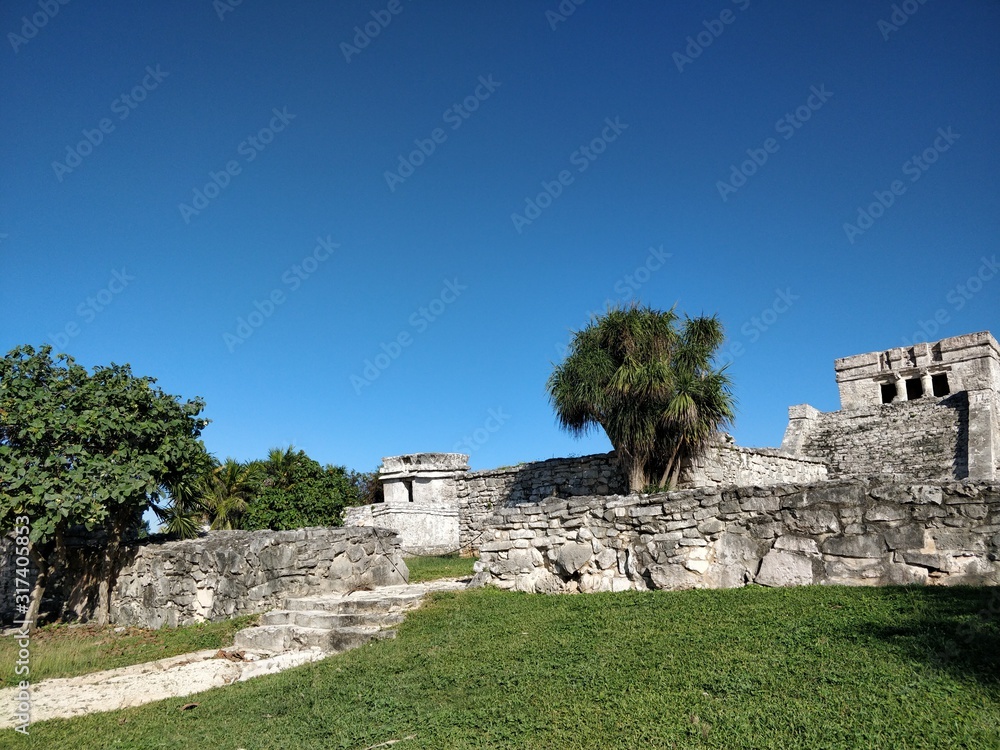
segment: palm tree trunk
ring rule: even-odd
[[[669,481],[668,485],[671,490],[676,489],[679,480],[679,476],[682,462],[679,460],[677,460],[674,466],[672,474]]]
[[[676,468],[680,464],[678,456],[681,446],[679,440],[673,450],[671,456],[664,469],[660,482],[660,486],[672,487],[671,482],[671,476],[676,474]]]

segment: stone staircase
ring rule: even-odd
[[[232,649],[266,656],[298,651],[313,650],[326,654],[340,653],[378,639],[393,638],[396,633],[394,627],[403,621],[405,612],[418,606],[427,592],[459,590],[467,586],[468,581],[440,580],[422,584],[410,584],[380,587],[376,590],[286,599],[284,608],[263,614],[260,625],[244,629],[237,634]]]
[[[70,717],[146,704],[154,701],[186,696],[313,662],[380,638],[391,638],[406,612],[418,606],[428,592],[461,590],[468,586],[469,580],[445,579],[422,584],[396,585],[342,595],[330,595],[287,599],[283,609],[264,614],[261,625],[245,629],[237,634],[235,645],[229,650],[210,649],[151,662],[68,678],[52,678],[31,685],[31,722]],[[17,704],[19,687],[0,688],[0,705],[11,706]],[[0,711],[0,729],[15,726],[13,711]]]

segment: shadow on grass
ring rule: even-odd
[[[959,679],[972,679],[1000,698],[1000,587],[953,587],[927,586],[906,588],[913,596],[914,609],[897,624],[870,623],[861,627],[860,635],[884,642],[907,657]]]

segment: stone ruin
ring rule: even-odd
[[[1000,499],[996,482],[1000,472],[1000,346],[989,332],[981,332],[913,346],[852,356],[834,362],[842,409],[825,414],[808,405],[791,406],[782,447],[775,449],[742,448],[721,436],[698,461],[685,468],[680,490],[662,495],[630,495],[612,454],[531,463],[492,471],[467,472],[466,455],[416,454],[385,459],[382,475],[386,490],[386,505],[351,509],[350,524],[388,524],[400,533],[403,552],[413,555],[441,549],[480,556],[478,581],[527,591],[602,590],[733,586],[753,582],[769,585],[812,583],[1000,583]],[[448,537],[432,535],[431,524],[418,523],[419,497],[427,498],[426,511],[449,518]]]
[[[808,405],[792,406],[781,448],[743,448],[721,435],[701,458],[685,468],[680,490],[656,495],[630,495],[613,453],[535,462],[485,471],[470,472],[466,454],[424,453],[385,458],[380,472],[385,502],[347,510],[344,529],[311,529],[292,532],[213,532],[200,540],[134,546],[112,592],[114,622],[155,626],[208,620],[264,610],[285,596],[404,582],[408,576],[401,555],[453,553],[479,556],[476,581],[524,591],[603,591],[652,588],[725,587],[743,585],[938,583],[1000,584],[1000,346],[988,331],[835,360],[842,409],[825,414]],[[71,576],[51,588],[63,615],[85,617],[92,596]],[[0,538],[0,595],[13,583],[10,540]],[[0,611],[0,619],[12,620],[12,612]]]
[[[835,368],[841,403],[839,412],[823,413],[808,405],[792,406],[781,450],[790,455],[816,458],[825,462],[831,478],[863,477],[881,475],[897,479],[972,480],[994,480],[1000,473],[1000,345],[989,332],[980,332],[916,345],[836,359]]]

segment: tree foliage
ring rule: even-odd
[[[155,387],[155,378],[133,376],[129,365],[97,366],[91,374],[67,355],[52,356],[51,346],[14,348],[0,362],[0,529],[9,530],[20,515],[29,518],[31,550],[41,572],[32,599],[32,614],[36,614],[53,554],[68,529],[75,526],[107,532],[97,620],[106,618],[109,582],[123,534],[140,526],[143,511],[166,502],[170,488],[183,488],[203,468],[207,455],[199,437],[207,421],[199,417],[205,404],[199,399],[183,402]]]
[[[683,463],[701,451],[714,433],[731,423],[735,412],[730,381],[723,368],[713,367],[713,356],[725,339],[722,325],[715,316],[679,319],[674,310],[663,311],[637,306],[610,309],[574,335],[567,358],[556,366],[546,386],[560,425],[578,437],[598,427],[603,428],[615,449],[633,492],[650,485],[675,485]]]
[[[272,449],[267,460],[253,463],[251,469],[257,483],[257,492],[247,504],[242,520],[243,529],[292,529],[310,526],[338,526],[342,524],[344,506],[358,503],[358,488],[345,468],[330,465],[322,466],[303,452],[290,446],[286,449]]]

